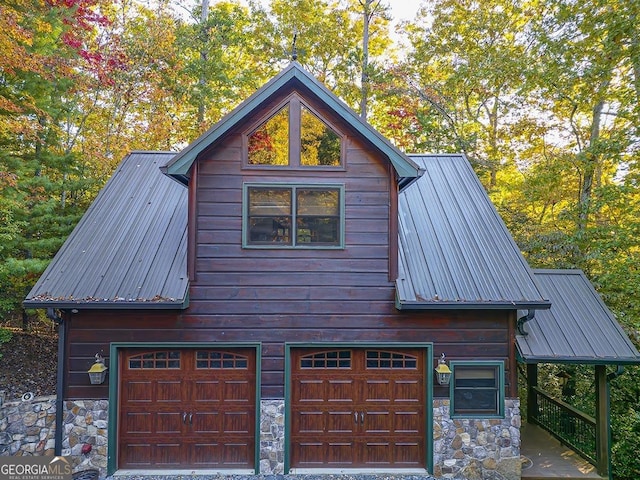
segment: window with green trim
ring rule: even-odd
[[[244,232],[244,245],[249,247],[340,248],[343,244],[344,209],[343,204],[343,186],[339,185],[245,185]]]
[[[267,119],[246,134],[246,165],[257,167],[326,167],[342,167],[342,135],[315,111],[304,103],[301,98],[294,94],[276,108]]]
[[[500,361],[472,362],[452,361],[450,364],[452,372],[452,376],[450,384],[451,408],[451,418],[470,417],[475,418],[504,417],[504,363]]]

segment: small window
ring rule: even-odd
[[[452,377],[450,388],[451,400],[451,417],[471,417],[475,418],[504,417],[504,362],[463,362],[451,361]]]
[[[300,163],[303,166],[339,166],[341,155],[341,140],[337,133],[330,128],[307,108],[303,106],[301,110],[301,118]]]
[[[197,351],[196,356],[196,369],[247,369],[248,365],[248,361],[247,357],[231,353],[216,351]]]
[[[285,166],[289,164],[289,109],[288,106],[279,111],[268,120],[257,128],[248,138],[248,162],[252,165],[264,165]]]
[[[276,185],[272,186],[245,185],[245,205],[244,234],[245,246],[260,247],[334,248],[343,246],[343,186]]]
[[[245,136],[246,158],[246,165],[254,167],[329,168],[342,167],[342,136],[309,106],[305,105],[300,97],[294,94],[276,108],[275,113],[271,114],[269,118],[254,128]]]
[[[366,365],[367,369],[410,369],[415,370],[417,367],[417,357],[395,352],[369,350],[366,353]]]
[[[134,355],[129,357],[129,369],[180,369],[180,358],[181,356],[179,351],[158,351],[154,352],[145,353]]]
[[[300,360],[300,368],[307,369],[317,368],[324,369],[347,369],[351,368],[351,352],[347,350],[341,350],[339,351],[332,351],[316,353],[303,356]]]

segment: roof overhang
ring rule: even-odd
[[[530,357],[524,358],[518,348],[517,356],[519,362],[527,364],[537,364],[541,363],[556,364],[589,365],[636,365],[640,364],[640,359],[636,358],[625,358],[621,357],[609,358],[605,357],[599,358],[578,356],[574,357],[570,356],[552,356],[548,357],[542,356]]]
[[[52,308],[62,310],[71,310],[73,309],[84,310],[183,310],[189,307],[189,298],[180,300],[142,301],[112,300],[67,300],[63,301],[53,300],[27,300],[23,301],[23,307],[29,309]]]
[[[398,290],[396,287],[396,308],[399,310],[524,310],[533,310],[548,309],[552,306],[550,302],[543,301],[537,302],[525,301],[521,302],[505,301],[486,301],[482,302],[437,300],[427,301],[411,301],[401,300],[398,296]]]
[[[328,107],[384,156],[388,159],[393,166],[399,179],[405,182],[410,179],[419,177],[422,172],[419,166],[393,145],[370,125],[364,121],[347,105],[315,78],[303,69],[299,63],[294,61],[286,68],[202,135],[186,147],[161,169],[165,174],[174,178],[182,183],[188,183],[190,168],[201,153],[251,115],[253,111],[269,98],[288,85],[296,85],[305,89]]]

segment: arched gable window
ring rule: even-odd
[[[250,166],[270,167],[311,168],[318,167],[333,168],[343,166],[343,157],[342,150],[343,136],[298,96],[293,93],[287,100],[276,107],[269,118],[250,130],[244,137],[246,146],[246,163]]]

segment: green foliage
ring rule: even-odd
[[[640,412],[636,409],[631,408],[622,415],[617,415],[612,420],[612,438],[613,442],[612,453],[612,468],[615,480],[635,480],[640,478],[640,459],[637,448],[637,440],[640,435]]]
[[[11,331],[5,328],[0,328],[0,346],[3,344],[7,343],[11,340],[13,335]],[[3,355],[1,351],[0,354],[0,359],[1,359]]]

